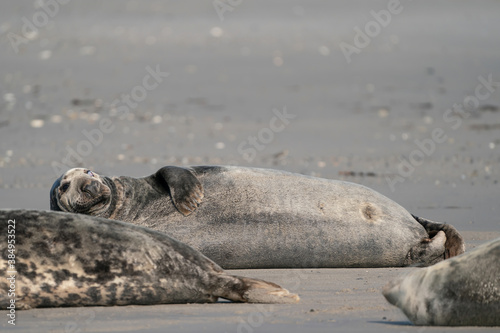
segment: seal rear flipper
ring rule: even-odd
[[[254,303],[292,304],[298,303],[300,299],[298,295],[291,293],[287,290],[276,284],[262,280],[250,278],[229,275],[225,277],[225,281],[220,283],[228,287],[219,289],[219,292],[217,296],[237,302]]]
[[[431,238],[433,236],[439,231],[443,231],[446,235],[445,252],[445,259],[459,255],[465,252],[465,243],[463,238],[457,230],[456,228],[448,224],[436,222],[422,218],[416,216],[412,214],[416,221],[420,223],[425,229]]]
[[[172,166],[166,166],[157,171],[154,176],[162,183],[166,186],[170,193],[174,205],[182,214],[186,216],[194,212],[204,197],[202,184],[197,178],[193,170],[187,168]]]
[[[438,231],[434,237],[430,239],[428,238],[423,239],[420,243],[410,249],[405,259],[404,266],[427,266],[432,265],[436,263],[445,259],[446,246],[446,242],[447,238],[444,231]]]

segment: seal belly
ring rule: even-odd
[[[223,171],[199,175],[205,191],[204,202],[192,216],[173,223],[169,221],[164,231],[196,248],[225,268],[358,267],[402,266],[406,255],[411,247],[427,235],[424,229],[405,209],[386,197],[364,186],[350,183],[304,176],[274,170],[228,167]],[[182,224],[182,232],[176,233],[175,224]]]

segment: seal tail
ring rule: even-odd
[[[230,275],[223,278],[224,280],[225,287],[220,289],[217,296],[237,302],[254,303],[292,304],[298,303],[300,299],[298,295],[292,293],[278,285],[273,283],[258,279]]]
[[[444,223],[436,222],[419,217],[412,214],[416,221],[420,223],[425,229],[429,235],[430,238],[434,237],[439,231],[443,231],[446,237],[445,248],[445,259],[455,256],[459,255],[465,252],[465,243],[463,238],[456,229],[456,228],[448,224]]]

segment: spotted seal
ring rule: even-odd
[[[276,170],[230,166],[194,166],[189,168],[168,166],[162,168],[152,175],[141,178],[104,176],[84,168],[71,169],[56,180],[50,192],[51,209],[87,214],[134,223],[167,233],[173,237],[194,247],[225,268],[356,267],[385,267],[389,266],[428,265],[464,252],[464,240],[453,226],[412,216],[401,206],[377,192],[364,186],[348,182],[318,178]]]
[[[0,307],[5,310],[14,301],[16,310],[39,307],[88,306],[102,306],[139,304],[185,303],[208,303],[217,301],[219,297],[238,302],[265,303],[296,303],[300,298],[275,284],[257,279],[234,276],[225,272],[215,263],[194,249],[159,232],[127,223],[77,214],[50,211],[4,210],[0,212],[0,234],[7,237],[0,242],[0,277]]]
[[[482,245],[466,253],[451,259],[426,268],[416,270],[401,278],[394,280],[384,287],[383,293],[386,299],[392,304],[399,307],[415,325],[458,326],[500,326],[500,237]]]

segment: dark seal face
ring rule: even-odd
[[[80,168],[74,168],[69,170],[53,183],[50,193],[50,205],[51,210],[97,215],[102,212],[106,211],[111,201],[111,192],[110,183],[107,179],[88,169]]]

